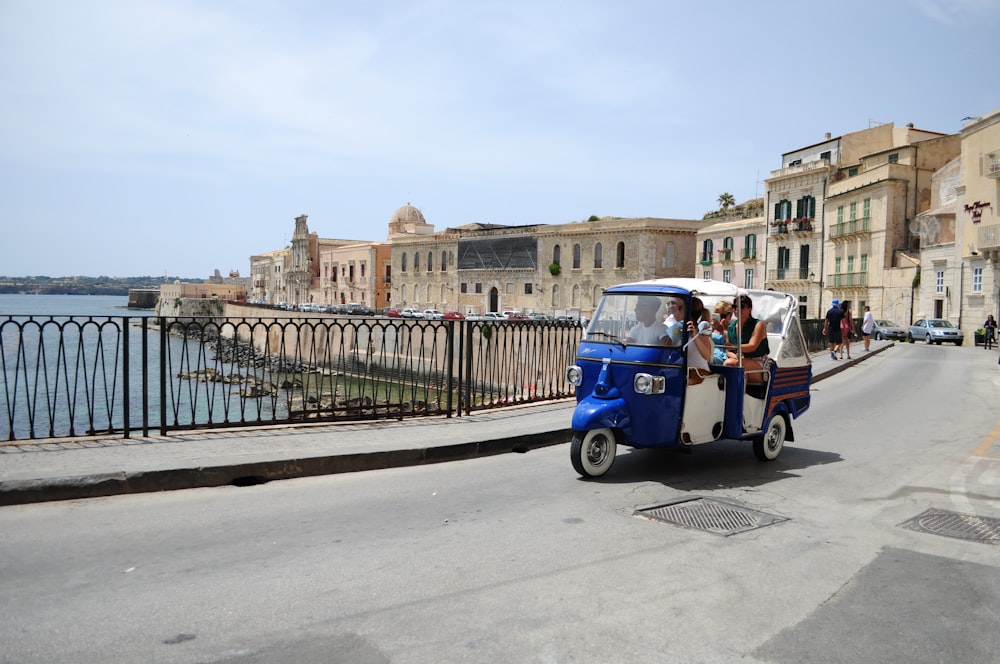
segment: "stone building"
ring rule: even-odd
[[[417,209],[408,204],[397,210],[390,221],[388,241],[392,248],[392,304],[397,307],[429,308],[474,313],[505,310],[591,316],[603,290],[611,285],[660,277],[689,276],[694,268],[693,258],[697,231],[709,222],[650,218],[634,219],[607,218],[591,221],[553,225],[509,226],[475,223],[436,232]]]
[[[911,229],[914,236],[919,238],[921,277],[914,291],[914,317],[946,317],[964,330],[965,344],[974,344],[974,333],[991,313],[1000,321],[1000,277],[998,267],[1000,259],[1000,222],[997,215],[997,207],[1000,200],[1000,108],[981,117],[970,119],[959,134],[960,150],[956,157],[934,173],[930,190],[930,206],[917,216]]]
[[[766,287],[797,295],[806,317],[822,317],[833,299],[849,302],[853,311],[860,313],[867,303],[876,316],[908,322],[912,299],[906,293],[917,271],[919,245],[909,231],[912,219],[930,206],[931,174],[959,153],[958,136],[887,124],[832,138],[828,133],[824,141],[782,155],[782,168],[772,172],[766,181],[767,217]]]
[[[738,217],[715,223],[699,231],[697,237],[699,249],[694,275],[697,278],[712,279],[737,284],[745,288],[762,288],[764,281],[763,269],[765,258],[767,231],[765,216],[755,216],[746,218]]]

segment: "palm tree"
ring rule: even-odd
[[[727,210],[731,207],[735,205],[735,199],[733,195],[729,193],[724,193],[718,197],[718,201],[723,211]]]

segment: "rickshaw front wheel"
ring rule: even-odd
[[[786,437],[787,425],[783,415],[777,413],[769,422],[766,430],[763,435],[753,440],[753,447],[754,453],[759,460],[764,461],[769,461],[777,458],[781,451]]]
[[[617,441],[613,430],[609,428],[603,428],[583,432],[575,431],[573,437],[571,447],[571,460],[574,469],[583,477],[599,477],[606,473],[613,463],[616,453]]]

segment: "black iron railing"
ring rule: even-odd
[[[0,441],[140,433],[236,426],[409,417],[428,415],[454,416],[482,409],[572,396],[574,387],[565,380],[564,371],[574,360],[581,333],[579,325],[539,321],[417,321],[382,318],[197,318],[0,316],[0,410]]]

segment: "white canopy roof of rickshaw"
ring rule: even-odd
[[[691,278],[661,278],[612,286],[607,290],[626,290],[635,286],[645,291],[645,287],[664,288],[673,288],[686,291],[695,295],[700,294],[722,298],[727,297],[732,297],[750,292],[745,289],[740,288],[729,282]]]

